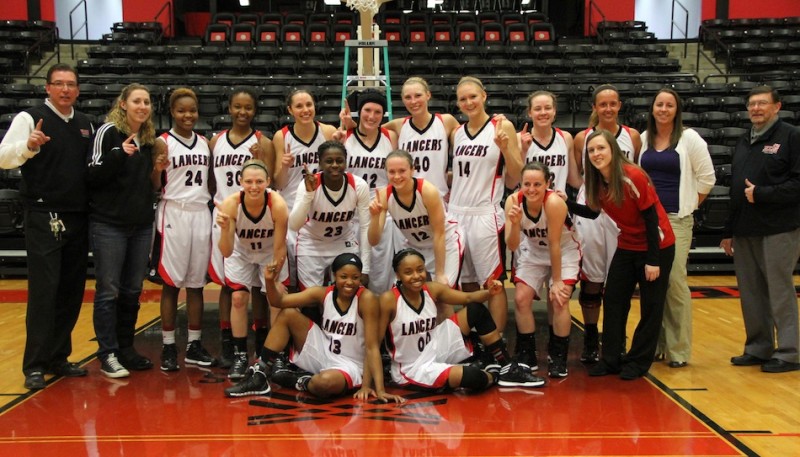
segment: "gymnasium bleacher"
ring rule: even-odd
[[[732,146],[750,125],[744,102],[750,88],[765,83],[780,89],[785,101],[780,116],[795,125],[800,118],[800,49],[800,17],[736,20],[708,20],[701,23],[699,44],[736,77],[701,80],[693,73],[683,71],[678,59],[670,57],[666,43],[657,39],[642,21],[601,21],[594,39],[559,39],[558,32],[542,12],[501,11],[462,13],[385,10],[374,17],[389,45],[391,84],[398,88],[409,75],[425,76],[432,90],[431,111],[448,112],[462,119],[455,104],[455,83],[466,73],[483,79],[489,96],[487,112],[504,113],[520,129],[527,120],[526,96],[542,88],[558,95],[557,126],[575,133],[587,126],[592,88],[601,83],[612,83],[619,89],[623,102],[620,120],[640,130],[645,128],[651,96],[664,85],[674,88],[684,100],[684,122],[706,138],[717,171],[718,185],[696,215],[696,247],[691,257],[696,269],[714,270],[719,264],[718,242],[728,203],[726,181],[729,177]],[[344,40],[356,38],[357,15],[344,7],[327,13],[216,14],[207,26],[202,42],[165,38],[160,22],[118,22],[75,63],[82,79],[79,108],[101,123],[125,82],[139,81],[151,88],[156,128],[162,132],[171,126],[166,100],[174,87],[192,86],[199,96],[201,117],[196,129],[208,136],[230,124],[226,99],[233,86],[251,85],[259,97],[255,126],[270,135],[288,122],[283,97],[292,87],[310,87],[318,97],[317,114],[324,122],[337,123],[341,91]],[[41,21],[0,21],[0,137],[18,111],[42,103],[45,95],[41,82],[19,83],[7,77],[19,68],[30,68],[58,42],[54,24]],[[2,240],[22,230],[12,193],[0,193],[0,250],[7,249]],[[0,174],[0,189],[17,189],[20,172],[13,170]],[[395,89],[392,102],[395,116],[407,115]],[[355,58],[349,73],[355,73]]]

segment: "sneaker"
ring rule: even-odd
[[[488,372],[492,375],[493,385],[497,385],[500,379],[501,367],[499,364],[493,364],[487,366],[484,371]]]
[[[534,375],[524,367],[516,362],[506,366],[501,370],[500,377],[498,384],[504,387],[537,387],[545,385],[545,379]]]
[[[177,349],[176,344],[167,344],[163,345],[162,349],[161,358],[161,370],[167,372],[175,371],[179,370],[179,367],[177,359]]]
[[[235,352],[234,355],[233,362],[231,366],[228,374],[228,378],[234,380],[241,380],[246,376],[248,368],[248,357],[246,352]]]
[[[146,357],[143,356],[138,353],[133,346],[124,348],[120,348],[119,351],[118,361],[122,366],[128,370],[141,371],[151,369],[153,365],[152,361]]]
[[[600,358],[599,351],[599,342],[596,336],[592,337],[588,335],[584,339],[584,346],[583,350],[581,354],[580,361],[584,363],[595,363],[599,362]]]
[[[295,389],[299,391],[308,391],[308,385],[312,377],[312,373],[305,372],[298,376],[297,380],[295,384]]]
[[[119,361],[114,353],[109,353],[101,358],[101,370],[104,375],[110,378],[119,378],[128,377],[130,373]]]
[[[246,380],[225,389],[225,397],[240,397],[256,395],[265,395],[271,391],[268,377],[261,368],[258,362],[247,368]],[[239,359],[234,362],[234,367]]]
[[[211,356],[210,355],[201,344],[200,340],[196,340],[191,342],[187,345],[184,363],[197,365],[205,367],[213,366],[217,363],[216,359]]]
[[[221,349],[219,361],[219,366],[222,368],[229,368],[233,365],[234,359],[234,348],[232,340],[228,338],[223,337],[221,341]]]
[[[271,380],[282,387],[287,388],[296,388],[300,379],[301,378],[312,375],[312,373],[299,369],[289,369],[287,368],[277,372],[273,367],[273,373]]]
[[[534,372],[538,370],[538,354],[525,351],[517,354],[517,361],[520,365],[524,365],[530,368],[530,370]]]
[[[568,371],[566,361],[566,357],[561,357],[557,356],[551,360],[548,367],[548,376],[551,378],[564,378],[568,376]]]

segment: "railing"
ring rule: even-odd
[[[162,6],[156,14],[154,18],[155,21],[160,22],[160,17],[165,10],[167,11],[167,15],[168,23],[167,27],[162,30],[162,36],[172,37],[173,27],[174,22],[173,9],[172,1],[168,0]]]
[[[684,38],[684,58],[688,57],[688,34],[689,12],[687,8],[677,0],[672,0],[671,22],[670,39],[673,40],[673,32],[676,27],[679,32],[683,32]],[[685,13],[685,19],[684,28],[682,31],[675,21],[675,9],[676,3]]]
[[[593,20],[593,10],[597,10],[601,18],[601,22],[605,22],[606,18],[603,12],[600,8],[594,1],[595,0],[590,0],[589,7],[589,13],[588,17],[589,27],[589,36],[591,36],[594,28],[595,35],[598,37],[600,43],[604,43],[605,38],[598,33],[597,27],[594,26]]]
[[[89,39],[88,28],[88,9],[86,0],[80,0],[76,6],[70,10],[69,16],[70,30],[70,44],[71,58],[75,60],[74,44],[74,40],[81,28],[85,30],[86,41],[90,40]],[[73,14],[82,4],[83,6],[84,21],[77,30],[74,29],[73,22]]]
[[[723,74],[725,73],[707,53],[702,49],[706,41],[702,38],[707,35],[712,40],[715,47],[724,51],[726,56],[727,65],[729,69],[731,65],[731,60],[729,47],[714,33],[703,26],[701,26],[698,42],[696,61],[696,69],[699,74],[700,55],[702,55],[717,71],[718,73]]]
[[[56,58],[56,62],[61,62],[60,51],[60,46],[57,28],[54,27],[50,36],[44,35],[36,42],[26,51],[25,62],[25,68],[28,68],[29,62],[29,57],[34,51],[38,49],[40,54],[43,46],[46,43],[52,42],[54,47],[54,53],[39,65],[39,67],[34,70],[29,70],[26,79],[29,84],[33,74],[36,74],[40,71],[54,59],[52,58]]]

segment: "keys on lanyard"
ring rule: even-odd
[[[50,215],[50,219],[49,223],[51,231],[56,240],[60,241],[62,232],[66,230],[65,226],[62,220],[59,218],[57,213],[52,213],[51,211]]]

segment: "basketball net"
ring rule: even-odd
[[[376,0],[346,0],[346,5],[353,10],[356,10],[362,13],[370,13],[373,15],[377,14],[379,10],[379,6]]]

